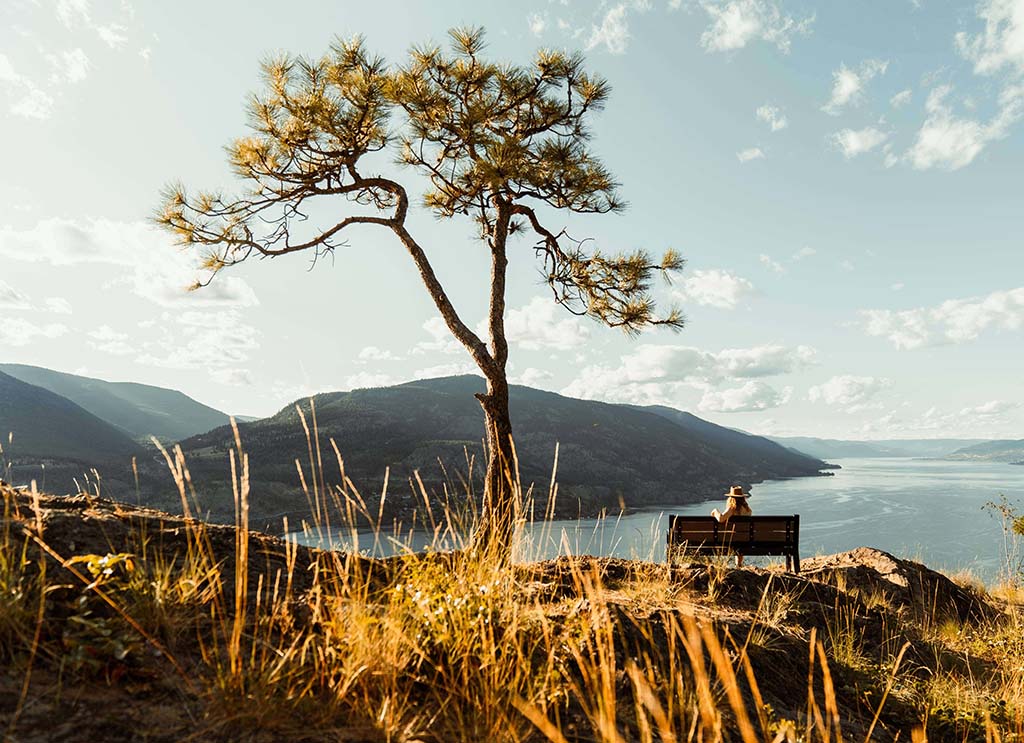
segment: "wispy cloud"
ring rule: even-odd
[[[987,121],[972,115],[963,116],[955,114],[950,100],[953,87],[947,84],[933,87],[926,101],[926,118],[918,132],[914,143],[904,156],[914,168],[921,170],[939,168],[954,171],[971,164],[988,145],[1007,136],[1011,128],[1024,117],[1024,3],[1020,0],[983,0],[976,8],[979,20],[984,21],[984,29],[977,33],[959,32],[954,37],[955,46],[962,57],[973,63],[973,70],[978,75],[995,78],[1000,76],[995,114]]]
[[[0,309],[17,310],[30,309],[32,305],[29,301],[27,296],[15,288],[0,279]]]
[[[260,345],[259,340],[260,332],[247,322],[240,311],[232,309],[216,313],[201,312],[194,310],[171,313],[163,313],[160,324],[163,332],[144,342],[136,362],[142,364],[168,369],[197,369],[210,370],[244,368],[248,364],[250,356]]]
[[[643,12],[650,8],[649,0],[632,0],[632,2],[623,2],[613,6],[604,13],[599,24],[593,26],[585,45],[587,51],[603,45],[611,54],[623,54],[627,51],[629,43],[632,37],[629,25],[629,14],[634,11]]]
[[[914,168],[921,170],[940,168],[948,170],[957,170],[971,164],[989,143],[1006,137],[1012,125],[1024,117],[1024,84],[1004,88],[999,97],[998,111],[990,121],[984,122],[974,118],[957,116],[948,100],[953,87],[947,85],[940,86],[932,90],[926,102],[927,117],[917,133],[916,140],[905,156]]]
[[[759,147],[752,147],[735,153],[737,158],[740,163],[746,163],[751,161],[765,158],[765,152]]]
[[[198,279],[208,278],[200,268],[196,257],[177,248],[163,232],[144,222],[122,222],[105,219],[72,220],[53,218],[40,221],[32,228],[18,229],[8,226],[0,227],[0,256],[12,260],[33,263],[44,263],[58,267],[88,263],[113,265],[127,268],[110,285],[127,285],[137,296],[164,306],[253,306],[259,303],[251,287],[238,276],[219,276],[208,286],[199,291],[189,293],[188,288]]]
[[[964,32],[957,33],[955,37],[956,46],[963,56],[974,63],[975,72],[986,76],[1003,70],[1015,75],[1024,75],[1024,5],[1018,0],[985,0],[977,6],[978,17],[985,22],[984,30],[974,35]]]
[[[785,269],[783,265],[776,261],[766,254],[760,254],[759,259],[760,263],[773,272],[779,274],[785,273]]]
[[[357,356],[358,360],[365,362],[370,361],[374,362],[393,361],[399,361],[404,358],[395,354],[389,350],[382,349],[375,346],[368,346],[363,348]]]
[[[54,339],[66,335],[69,331],[68,327],[61,323],[37,324],[25,318],[13,316],[8,316],[0,320],[0,347],[22,347],[30,345],[38,339]]]
[[[687,391],[699,390],[705,393],[707,404],[721,410],[764,409],[764,401],[774,399],[781,404],[782,396],[771,398],[764,379],[792,372],[816,363],[816,352],[808,346],[791,347],[769,345],[712,352],[689,346],[643,344],[621,357],[618,365],[601,364],[584,367],[573,381],[562,390],[564,394],[579,397],[640,404],[671,403]],[[763,380],[758,384],[747,384],[747,380]],[[755,400],[761,400],[760,406],[755,408]]]
[[[54,98],[38,86],[30,79],[17,71],[9,58],[0,52],[0,88],[6,91],[10,99],[9,111],[18,116],[31,119],[44,120],[51,116],[54,104]]]
[[[843,64],[833,72],[833,85],[830,100],[822,107],[823,111],[832,115],[838,115],[845,107],[859,105],[863,100],[865,87],[873,78],[886,72],[888,65],[888,60],[868,59],[855,68],[850,68]]]
[[[828,405],[844,409],[851,413],[863,410],[878,393],[890,386],[892,382],[888,379],[869,376],[838,375],[832,377],[824,383],[810,388],[808,392],[808,399],[812,402],[822,402]]]
[[[767,104],[759,107],[755,112],[758,119],[768,124],[772,132],[780,131],[788,126],[788,120],[779,107]]]
[[[88,342],[91,347],[104,353],[120,356],[131,355],[137,351],[136,346],[129,341],[129,334],[117,331],[105,324],[87,333]]]
[[[714,269],[712,270],[694,270],[678,282],[676,296],[682,301],[724,309],[734,309],[741,299],[755,291],[751,282],[728,271]]]
[[[912,98],[912,92],[910,89],[906,89],[897,93],[890,98],[890,105],[894,108],[900,108],[908,104]]]
[[[65,51],[55,55],[48,55],[48,60],[55,69],[54,82],[76,83],[86,79],[91,65],[89,58],[81,47]]]
[[[786,387],[781,392],[765,382],[757,381],[749,381],[740,386],[718,390],[709,389],[705,391],[698,405],[698,409],[704,412],[736,413],[741,412],[756,412],[779,407],[787,403],[791,397],[793,387]]]
[[[546,28],[547,24],[546,18],[542,15],[538,13],[531,13],[527,18],[527,24],[531,34],[538,37],[542,36]]]
[[[886,338],[896,349],[914,349],[927,346],[964,343],[975,340],[983,333],[990,330],[1019,331],[1024,325],[1024,287],[1002,291],[995,291],[985,296],[966,299],[949,300],[934,307],[921,307],[905,310],[872,309],[860,311],[863,329],[868,335]]]
[[[87,51],[85,47],[96,47],[97,40],[113,50],[124,49],[130,38],[130,25],[135,13],[128,2],[101,4],[97,9],[104,18],[104,23],[96,21],[92,16],[93,6],[86,0],[57,0],[56,3],[27,3],[15,5],[10,15],[19,19],[16,28],[21,35],[38,39],[27,58],[17,60],[18,72],[10,57],[0,53],[0,89],[10,101],[8,110],[17,116],[35,120],[45,120],[51,118],[65,86],[77,84],[88,78],[95,67],[93,50]],[[53,37],[45,28],[56,23],[63,27],[60,36],[74,40],[67,48],[54,50],[49,42],[39,41]],[[53,71],[47,76],[38,74],[47,64]]]
[[[781,12],[778,4],[769,0],[731,0],[725,1],[705,0],[701,6],[710,19],[710,24],[701,37],[701,44],[708,52],[725,52],[741,49],[754,41],[761,41],[775,45],[781,52],[788,53],[794,36],[808,34],[814,21],[814,15],[799,19]]]
[[[886,142],[891,135],[871,125],[862,129],[856,130],[846,128],[830,135],[829,140],[834,146],[842,152],[845,158],[850,159],[871,151]]]
[[[528,350],[550,349],[555,350],[564,350],[581,347],[589,340],[590,330],[580,318],[568,312],[549,297],[534,297],[524,306],[507,311],[505,322],[505,329],[508,342]]]

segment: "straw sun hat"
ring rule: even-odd
[[[723,494],[727,497],[742,498],[749,498],[750,496],[749,492],[744,492],[742,486],[736,485],[731,487],[730,492]]]

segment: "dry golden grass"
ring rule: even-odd
[[[206,525],[194,517],[194,491],[180,449],[164,453],[182,503],[188,531],[187,550],[170,557],[158,549],[159,534],[138,534],[139,553],[67,556],[48,542],[39,515],[13,519],[7,491],[0,541],[0,655],[24,680],[18,705],[0,709],[12,739],[27,737],[19,723],[32,686],[32,669],[58,663],[66,686],[97,678],[116,686],[125,658],[141,657],[168,676],[187,711],[195,739],[265,739],[518,742],[792,741],[913,740],[1021,740],[1024,705],[1024,637],[1020,607],[1004,602],[1004,614],[985,626],[927,622],[920,646],[937,648],[927,674],[917,643],[913,664],[901,639],[885,643],[877,658],[864,651],[864,615],[891,609],[886,598],[870,594],[823,607],[831,617],[818,627],[804,624],[804,591],[769,578],[754,608],[733,610],[728,621],[715,616],[716,603],[725,593],[729,568],[709,564],[707,588],[696,592],[673,580],[664,566],[637,562],[627,578],[610,585],[597,561],[570,557],[559,561],[557,580],[545,566],[529,569],[477,553],[445,554],[436,548],[381,561],[351,551],[314,553],[307,575],[297,572],[299,545],[288,541],[284,570],[258,571],[248,527],[248,460],[237,432],[230,458],[237,518],[233,552],[217,553]],[[310,504],[312,530],[374,519],[351,482],[328,488],[314,420],[308,428],[309,463],[298,465]],[[71,632],[55,635],[45,596],[47,559],[76,572]],[[434,513],[435,545],[463,544],[471,516]],[[772,666],[781,655],[801,673],[779,677]]]

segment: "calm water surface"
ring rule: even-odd
[[[1003,493],[1020,507],[1024,506],[1024,466],[990,463],[897,459],[842,459],[834,477],[808,478],[767,482],[753,487],[750,503],[755,514],[801,514],[801,557],[838,552],[868,545],[951,572],[967,567],[986,580],[998,579],[1004,553],[1000,523],[981,508]],[[707,514],[717,502],[649,510],[615,518],[560,521],[527,526],[517,559],[543,559],[567,553],[663,560],[668,514]],[[347,548],[350,537],[322,534],[293,534],[295,540],[314,546]],[[372,533],[360,532],[358,548],[384,555],[403,547],[391,539],[378,539],[375,547]],[[422,549],[433,537],[424,533],[401,539],[412,549]]]

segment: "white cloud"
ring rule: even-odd
[[[760,263],[775,273],[780,274],[785,273],[785,268],[778,262],[774,260],[767,254],[760,254],[759,259]]]
[[[729,309],[735,308],[742,297],[754,291],[753,283],[728,271],[716,270],[694,270],[678,283],[677,295],[680,300],[694,302],[700,305]]]
[[[128,334],[115,331],[108,325],[103,325],[88,333],[89,345],[96,350],[114,355],[129,355],[137,351],[136,346],[128,342],[129,338]]]
[[[466,375],[469,374],[480,375],[480,371],[472,362],[454,362],[417,369],[413,373],[413,379],[425,379],[441,377]]]
[[[553,377],[552,373],[548,371],[531,367],[524,370],[521,374],[511,375],[509,381],[513,383],[538,388]]]
[[[252,352],[259,347],[259,332],[245,321],[241,312],[234,309],[217,311],[190,310],[162,314],[159,333],[151,334],[152,339],[144,342],[137,363],[169,369],[204,369],[209,371],[227,368],[244,368]]]
[[[707,390],[730,380],[754,380],[792,372],[813,365],[816,353],[806,345],[795,348],[772,345],[709,352],[694,347],[644,344],[638,346],[629,354],[620,357],[619,366],[595,365],[584,367],[576,378],[562,392],[574,397],[646,404],[661,402],[669,403],[685,389]]]
[[[452,335],[444,320],[440,317],[434,317],[424,322],[422,328],[430,335],[432,340],[417,343],[413,350],[414,354],[430,352],[438,352],[446,354],[455,354],[464,352],[464,348]]]
[[[737,152],[736,156],[740,163],[746,163],[753,160],[765,158],[765,153],[758,147],[753,147]]]
[[[959,415],[964,417],[983,418],[989,419],[1002,417],[1006,413],[1020,408],[1022,403],[999,400],[992,400],[976,406],[963,408],[959,411]]]
[[[847,128],[834,133],[830,136],[830,142],[836,147],[841,150],[845,158],[851,159],[859,155],[870,151],[882,144],[889,138],[890,134],[872,126],[856,130]]]
[[[790,400],[792,388],[787,387],[781,393],[766,383],[757,381],[750,381],[738,387],[719,390],[706,390],[698,405],[698,409],[702,411],[727,413],[760,411],[781,406]]]
[[[224,385],[233,387],[246,386],[251,386],[255,383],[253,377],[249,369],[239,368],[225,368],[223,369],[216,369],[210,372],[210,376],[214,381]]]
[[[821,109],[832,115],[838,115],[843,108],[848,105],[857,105],[863,100],[865,87],[870,80],[886,71],[888,64],[888,60],[868,59],[861,63],[859,67],[852,69],[843,64],[833,72],[833,86],[830,101]]]
[[[66,299],[59,297],[50,297],[45,300],[45,306],[48,311],[57,314],[72,314],[72,306]]]
[[[1019,408],[1019,404],[995,400],[975,406],[969,406],[956,410],[943,410],[936,406],[932,406],[920,414],[907,418],[900,418],[895,411],[868,420],[861,427],[861,435],[872,438],[921,438],[952,437],[1005,438],[1016,436],[1019,429],[1014,423],[1005,424],[1011,419],[1008,414]]]
[[[625,3],[621,3],[607,10],[599,26],[594,26],[585,46],[588,51],[603,44],[610,53],[617,54],[623,54],[627,49],[630,36],[627,18],[628,9]]]
[[[20,117],[44,120],[50,117],[54,102],[53,98],[25,76],[16,71],[9,58],[0,52],[0,81],[11,102],[9,110]]]
[[[848,412],[856,412],[864,409],[868,402],[881,391],[891,385],[890,380],[868,376],[841,375],[834,376],[824,383],[810,388],[808,392],[808,399],[812,402],[822,402],[828,405],[843,408]]]
[[[990,74],[1006,69],[1024,76],[1024,4],[1019,0],[985,0],[977,6],[979,17],[985,21],[985,30],[973,36],[963,32],[957,33],[955,37],[956,46],[963,56],[974,63],[975,72],[979,74]]]
[[[987,145],[1006,136],[1012,126],[1024,116],[1024,0],[984,0],[976,6],[979,19],[984,21],[984,30],[974,35],[964,32],[957,33],[954,38],[957,49],[964,58],[973,63],[975,74],[990,76],[1000,72],[1005,73],[996,105],[996,112],[987,123],[977,118],[957,116],[948,101],[952,88],[946,84],[932,90],[926,102],[927,117],[906,157],[916,169],[942,168],[954,171],[970,164]],[[964,102],[969,111],[974,109],[974,101],[970,99]]]
[[[526,20],[530,31],[534,36],[539,37],[543,34],[547,25],[545,17],[537,13],[531,13]]]
[[[721,52],[740,49],[753,41],[762,41],[773,44],[784,53],[790,52],[793,35],[807,35],[814,20],[814,15],[800,20],[783,13],[773,0],[705,0],[700,4],[710,19],[710,24],[701,37],[701,44],[705,50]]]
[[[890,288],[894,291],[899,291],[905,288],[905,282],[896,282],[891,284]]]
[[[793,262],[798,262],[806,258],[811,257],[817,254],[817,250],[806,245],[792,255],[791,260]]]
[[[343,388],[347,390],[351,390],[367,388],[375,388],[389,386],[395,383],[395,379],[391,375],[385,374],[378,374],[367,372],[360,372],[346,378],[342,384]],[[307,392],[305,396],[316,394]]]
[[[361,350],[357,358],[362,361],[397,361],[402,360],[402,357],[396,355],[389,350],[381,349],[375,346],[368,346]]]
[[[760,120],[768,124],[772,132],[778,131],[784,129],[788,126],[788,120],[779,107],[765,104],[759,107],[756,111],[756,117]]]
[[[34,41],[35,59],[27,59],[24,66],[33,71],[43,70],[47,61],[55,69],[46,81],[31,79],[15,72],[8,59],[0,54],[0,81],[6,89],[4,97],[10,102],[9,109],[15,115],[31,119],[45,120],[52,116],[56,101],[62,98],[62,86],[81,82],[92,72],[93,64],[83,47],[76,47],[54,54],[38,41],[53,34],[35,32],[15,23],[13,27],[14,32]],[[134,9],[130,1],[100,3],[95,8],[104,19],[102,23],[94,20],[92,14],[93,8],[88,0],[59,0],[49,3],[14,3],[11,9],[16,17],[18,12],[37,13],[43,7],[51,8],[56,18],[70,33],[61,35],[81,39],[80,29],[84,29],[90,37],[93,32],[109,48],[118,50],[124,48],[129,40],[130,26],[136,27]]]
[[[86,263],[117,265],[129,269],[123,277],[114,280],[111,285],[125,284],[138,296],[166,307],[234,306],[244,307],[257,305],[258,301],[251,287],[240,277],[221,274],[206,287],[194,292],[186,291],[197,279],[204,278],[195,256],[174,246],[167,234],[144,222],[120,222],[106,219],[70,220],[56,218],[39,221],[33,228],[20,230],[9,226],[0,227],[0,256],[26,262],[40,262],[60,267]]]
[[[26,296],[21,292],[0,279],[0,309],[17,310],[31,309],[31,304]]]
[[[910,89],[906,89],[897,93],[890,98],[891,107],[898,108],[902,107],[910,102],[912,97],[912,92]]]
[[[1006,136],[1011,126],[1024,116],[1024,86],[1008,86],[999,94],[999,110],[987,124],[972,118],[957,117],[946,100],[953,89],[947,84],[931,90],[926,103],[927,117],[917,135],[916,141],[906,155],[915,168],[923,170],[937,167],[952,170],[957,170],[971,163],[988,144]]]
[[[88,75],[91,64],[89,59],[82,48],[75,49],[62,52],[58,55],[47,55],[47,59],[56,71],[53,80],[59,82],[77,83],[85,79]]]
[[[0,82],[7,83],[21,83],[23,78],[14,68],[8,57],[0,52]]]
[[[52,114],[54,98],[41,89],[31,87],[27,93],[10,107],[11,112],[21,117],[40,120],[48,119]]]
[[[50,339],[61,337],[67,333],[68,329],[65,325],[57,323],[51,323],[43,325],[38,325],[28,320],[18,317],[8,316],[0,318],[0,347],[22,347],[34,342],[37,338]]]
[[[126,44],[128,39],[126,27],[117,23],[104,26],[95,26],[96,33],[105,44],[112,49],[120,49]]]
[[[582,346],[587,342],[590,336],[590,330],[580,318],[568,312],[549,297],[534,297],[525,306],[507,311],[505,319],[505,331],[508,342],[527,350],[551,349],[556,350],[565,350]]]
[[[995,291],[986,296],[966,299],[949,300],[935,307],[924,307],[899,311],[874,309],[861,311],[865,331],[868,335],[887,338],[897,349],[909,349],[942,344],[959,344],[974,340],[989,329],[1016,331],[1024,327],[1024,287],[1003,291]]]
[[[726,349],[715,355],[719,374],[725,378],[756,378],[780,375],[808,367],[816,362],[816,352],[812,347],[800,345],[794,348],[775,345],[766,345],[743,349]]]
[[[54,9],[58,19],[66,28],[72,29],[79,21],[87,25],[90,23],[89,0],[58,0]]]

